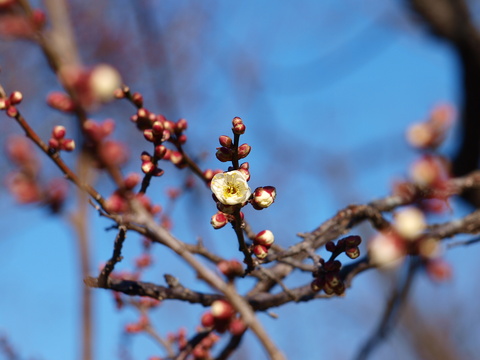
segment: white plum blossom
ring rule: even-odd
[[[245,203],[251,195],[251,191],[248,185],[247,180],[244,174],[237,170],[216,174],[211,181],[211,189],[219,202],[225,205],[236,205]]]

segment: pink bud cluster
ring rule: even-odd
[[[232,161],[242,159],[248,156],[251,150],[250,145],[246,144],[239,145],[235,142],[227,135],[223,135],[219,137],[219,142],[221,147],[217,148],[216,156],[219,161],[224,162]],[[240,135],[245,133],[246,127],[243,122],[241,118],[235,117],[232,121],[232,130],[233,134],[237,137]]]
[[[9,174],[6,179],[7,188],[17,201],[22,204],[35,203],[41,203],[49,206],[52,211],[56,213],[60,211],[65,201],[68,188],[65,180],[55,178],[46,183],[41,182],[39,178],[39,162],[35,155],[35,152],[31,142],[25,137],[18,136],[14,136],[7,139],[6,148],[7,155],[17,169]]]
[[[143,131],[144,138],[154,146],[153,155],[151,155],[146,152],[142,153],[142,171],[146,174],[153,176],[162,176],[163,170],[159,169],[157,165],[158,161],[163,159],[169,161],[179,168],[185,168],[188,164],[181,150],[181,146],[187,141],[187,136],[183,133],[188,127],[188,122],[184,119],[180,119],[176,122],[166,119],[164,115],[154,113],[143,107],[143,97],[138,93],[134,93],[131,97],[132,102],[138,107],[136,114],[131,117],[131,121],[134,122],[139,130]],[[178,150],[170,150],[163,143],[169,142],[176,146]],[[117,93],[117,97],[125,96],[125,91]]]
[[[203,314],[201,319],[201,323],[203,327],[208,328],[212,328],[219,333],[223,333],[228,330],[232,335],[240,335],[244,333],[247,328],[242,319],[235,315],[235,310],[232,305],[228,302],[224,300],[217,300],[212,303],[210,311]]]
[[[123,187],[117,190],[109,197],[105,200],[105,209],[110,212],[115,213],[127,213],[130,209],[130,201],[134,199],[140,202],[147,211],[153,215],[157,214],[161,211],[161,207],[158,205],[153,205],[150,200],[146,195],[140,193],[136,194],[132,190],[140,183],[141,179],[140,175],[136,173],[132,173],[125,177]]]
[[[7,116],[14,118],[14,117],[18,116],[18,111],[16,107],[16,105],[20,104],[21,103],[23,99],[23,95],[22,93],[18,91],[14,91],[9,95],[10,96],[5,98],[1,97],[0,100],[0,110],[4,110],[6,112]]]
[[[263,230],[258,233],[253,240],[252,251],[258,259],[262,260],[266,258],[268,254],[268,251],[274,242],[274,237],[273,233],[269,230]]]
[[[344,253],[352,259],[359,257],[360,253],[359,246],[361,243],[361,237],[354,235],[343,238],[336,243],[330,241],[326,245],[326,250],[332,253],[329,260],[320,259],[320,265],[313,274],[315,278],[311,284],[311,287],[314,292],[324,291],[327,295],[342,295],[345,290],[345,285],[340,273],[342,263],[335,258],[342,253]]]
[[[449,105],[440,105],[433,110],[430,117],[427,121],[414,124],[407,130],[407,139],[412,146],[419,149],[428,149],[433,150],[443,143],[448,131],[453,123],[454,111]]]
[[[192,349],[189,359],[198,360],[212,359],[211,350],[213,347],[219,340],[219,336],[213,332],[211,332],[205,337]],[[182,328],[175,333],[169,333],[167,337],[167,341],[171,344],[177,343],[176,344],[179,351],[184,350],[188,343],[187,335],[186,330]],[[160,360],[160,357],[153,357],[148,360]]]
[[[0,3],[0,13],[1,17],[0,28],[0,35],[3,37],[29,39],[34,39],[37,31],[42,29],[45,23],[45,19],[46,17],[44,12],[38,9],[33,9],[30,14],[26,14],[18,8],[19,2],[18,0],[2,0]]]
[[[225,275],[229,280],[233,280],[236,277],[240,277],[244,275],[244,271],[243,266],[238,260],[233,259],[228,261],[226,260],[220,261],[217,265],[217,267],[223,275]]]
[[[67,89],[74,92],[76,100],[80,106],[88,108],[93,107],[101,103],[107,102],[113,99],[115,91],[121,84],[121,77],[117,70],[108,64],[99,64],[91,68],[85,68],[73,65],[61,67],[59,71],[59,77]],[[59,110],[69,112],[75,108],[73,99],[68,96],[61,93],[54,93],[49,95],[47,102],[53,107]]]
[[[66,130],[64,126],[58,125],[53,128],[51,137],[48,142],[49,149],[56,152],[61,150],[69,152],[75,150],[75,143],[73,139],[65,138]]]

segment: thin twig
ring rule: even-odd
[[[124,225],[119,226],[119,231],[116,237],[114,244],[114,248],[112,256],[105,265],[102,270],[98,277],[98,286],[103,288],[107,286],[108,277],[114,269],[116,263],[120,262],[122,259],[121,252],[124,241],[126,237],[126,233],[127,229]]]

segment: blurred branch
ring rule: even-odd
[[[376,329],[361,348],[356,358],[358,360],[366,360],[376,347],[388,336],[395,325],[401,310],[403,307],[411,288],[415,274],[420,267],[421,262],[416,258],[410,258],[410,261],[407,273],[404,280],[394,288],[387,303],[380,321]]]
[[[480,49],[480,34],[473,21],[467,2],[463,0],[408,0],[409,5],[425,22],[433,33],[451,45],[460,62],[462,96],[460,145],[453,162],[453,171],[456,176],[462,176],[478,168],[480,159],[480,147],[478,146],[480,134],[480,103],[478,99],[480,95]],[[464,198],[476,207],[480,206],[480,190],[474,189],[463,194]]]

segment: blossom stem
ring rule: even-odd
[[[245,275],[253,271],[255,268],[251,254],[245,241],[242,227],[243,221],[240,215],[240,208],[233,213],[235,219],[234,226],[234,230],[236,234],[239,245],[239,251],[243,252],[244,256],[244,262],[247,266],[245,273]]]
[[[234,134],[233,145],[232,150],[233,148],[232,161],[232,166],[234,170],[238,170],[239,166],[238,151],[239,141],[240,135],[238,134]]]

